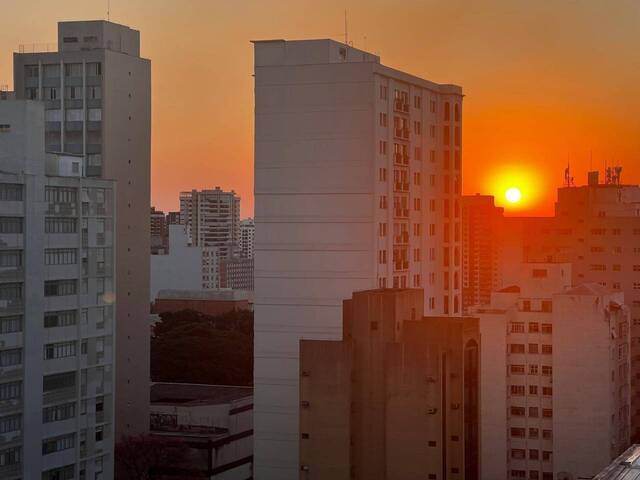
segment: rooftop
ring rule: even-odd
[[[247,291],[241,290],[222,289],[214,290],[186,290],[164,289],[159,291],[156,297],[156,300],[190,300],[213,301],[237,301],[248,300],[249,296]]]
[[[621,455],[617,458],[608,466],[593,478],[593,480],[640,480],[640,445],[637,444],[630,447]]]
[[[253,388],[245,386],[232,386],[201,384],[177,383],[168,383],[160,382],[151,384],[150,395],[150,402],[153,404],[186,405],[215,405],[226,404],[235,401],[253,397]]]

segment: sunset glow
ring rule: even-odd
[[[502,167],[495,171],[487,173],[484,189],[494,195],[496,204],[505,208],[505,213],[510,213],[520,215],[524,212],[539,209],[545,198],[545,189],[554,187],[533,166],[515,163],[510,166]]]
[[[510,203],[518,203],[522,198],[522,194],[518,187],[510,187],[505,193],[506,200]]]

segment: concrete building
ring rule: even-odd
[[[475,194],[462,197],[462,287],[463,307],[466,311],[470,306],[490,303],[491,293],[502,287],[501,268],[504,216],[504,209],[495,206],[493,196]]]
[[[251,387],[169,383],[154,383],[151,387],[151,434],[156,438],[167,439],[185,446],[187,450],[183,458],[172,461],[170,469],[159,471],[163,479],[205,478],[213,480],[246,480],[252,478],[253,444],[253,399]]]
[[[167,248],[164,253],[152,254],[150,260],[150,302],[154,301],[158,292],[164,289],[205,290],[215,289],[219,287],[218,276],[218,262],[215,247],[203,247],[190,245],[183,225],[168,225],[169,234]]]
[[[491,388],[481,388],[480,411],[481,478],[496,480],[523,478],[544,480],[590,478],[625,450],[629,443],[630,418],[629,413],[629,315],[622,292],[612,292],[597,284],[589,283],[571,287],[571,264],[526,263],[522,265],[520,280],[517,285],[505,288],[493,294],[491,304],[479,307],[473,313],[479,318],[482,343],[480,384]]]
[[[572,266],[572,281],[574,285],[587,282],[594,282],[614,291],[623,292],[626,303],[631,312],[631,327],[632,441],[640,441],[640,188],[636,185],[625,185],[613,180],[611,174],[607,176],[606,183],[599,183],[597,172],[592,172],[589,177],[591,183],[583,186],[558,188],[555,216],[547,218],[509,218],[507,224],[507,233],[504,237],[508,240],[511,253],[504,255],[512,260],[506,262],[503,269],[505,280],[514,273],[507,265],[517,262],[516,256],[525,261],[571,262]]]
[[[352,292],[380,287],[424,287],[424,307],[427,315],[461,314],[460,241],[460,217],[462,89],[458,86],[437,84],[382,65],[378,56],[331,40],[285,41],[255,41],[255,197],[256,201],[255,288],[255,449],[257,478],[293,479],[298,477],[298,414],[299,398],[298,355],[300,339],[337,340],[341,338],[341,304]]]
[[[184,310],[193,310],[208,315],[214,316],[233,311],[250,309],[250,297],[249,292],[237,290],[213,290],[209,291],[197,290],[160,290],[157,295],[153,307],[154,313],[160,314],[166,312],[176,312]]]
[[[83,174],[84,157],[76,155],[45,154],[45,111],[41,102],[26,100],[1,100],[0,108],[0,479],[113,478],[115,363],[115,231],[116,199],[114,181],[88,177]]]
[[[229,259],[221,259],[219,265],[219,270],[220,288],[226,288],[251,291],[254,291],[254,258],[240,256]]]
[[[241,220],[240,225],[240,230],[239,251],[241,256],[247,258],[253,258],[254,253],[255,224],[253,218],[249,218]]]
[[[478,479],[479,322],[476,318],[423,317],[423,293],[422,289],[402,290],[385,289],[353,293],[353,298],[344,302],[343,341],[301,340],[300,359],[300,479],[420,480],[445,478],[458,479]]]
[[[166,217],[166,221],[167,225],[174,225],[181,224],[180,212],[179,211],[175,211],[173,212],[168,212]]]
[[[117,182],[118,192],[116,211],[117,304],[116,308],[117,338],[116,364],[124,368],[117,368],[116,429],[118,435],[141,433],[148,430],[149,350],[148,320],[149,256],[150,246],[149,223],[150,188],[151,72],[150,61],[140,57],[140,33],[125,26],[103,21],[78,21],[58,23],[58,52],[14,53],[14,84],[17,98],[38,99],[45,103],[44,143],[47,151],[81,155],[85,158],[80,171],[87,177],[112,179]]]

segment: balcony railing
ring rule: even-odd
[[[395,128],[394,130],[394,134],[396,138],[402,139],[404,140],[408,140],[410,135],[410,130],[407,128]]]
[[[406,102],[402,99],[395,99],[394,102],[394,110],[397,112],[408,113],[410,108],[409,103]]]
[[[399,271],[408,270],[409,266],[409,262],[405,260],[406,261],[395,261],[394,264],[394,269],[395,271]]]
[[[395,235],[394,238],[394,244],[408,244],[409,242],[409,233],[407,232],[403,232],[399,235]]]
[[[409,215],[409,209],[407,208],[403,208],[395,207],[394,210],[394,216],[396,217],[403,218],[407,218]]]
[[[394,191],[399,192],[408,192],[409,190],[409,183],[407,182],[394,182]]]

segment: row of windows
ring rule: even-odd
[[[45,233],[77,233],[77,220],[74,218],[57,218],[45,218]]]
[[[15,465],[21,463],[22,452],[22,448],[19,446],[15,447],[11,447],[0,450],[0,467]]]
[[[13,381],[0,384],[0,401],[10,400],[17,399],[21,398],[22,394],[22,381]]]
[[[0,367],[4,367],[20,365],[22,362],[22,348],[14,348],[0,351]]]
[[[510,392],[512,396],[525,396],[525,387],[522,385],[510,385]],[[528,392],[528,396],[537,396],[540,392],[538,385],[529,385]],[[552,387],[548,386],[544,386],[540,389],[543,396],[553,396],[553,391]]]
[[[23,317],[20,315],[13,316],[9,316],[0,318],[0,334],[4,334],[20,332],[22,331],[23,323]]]
[[[0,300],[5,300],[10,301],[21,300],[23,297],[23,287],[22,283],[8,283],[6,284],[0,284]]]
[[[554,480],[553,472],[542,472],[542,476],[540,478],[540,472],[533,470],[529,470],[529,480]],[[523,479],[527,478],[525,470],[519,470],[511,469],[511,479]]]
[[[509,410],[511,416],[520,416],[522,417],[526,415],[526,408],[517,406],[511,406]],[[548,408],[542,408],[542,418],[553,418],[553,413],[552,409]],[[540,416],[538,407],[529,407],[529,417],[536,418]]]
[[[528,449],[528,458],[531,460],[538,460],[541,458],[544,461],[551,461],[552,457],[552,451],[542,451],[542,456],[540,457],[540,453],[538,449]],[[513,448],[511,451],[511,458],[516,459],[527,459],[527,451],[524,449]]]
[[[65,311],[59,311],[49,312],[45,313],[44,318],[44,327],[49,328],[69,326],[75,325],[77,322],[77,310],[67,310]]]
[[[77,203],[77,188],[69,187],[47,186],[45,188],[45,201],[52,203]]]
[[[552,324],[544,323],[540,324],[537,322],[528,322],[528,333],[538,333],[551,334],[553,329],[552,328]],[[511,333],[525,333],[525,322],[511,322]],[[536,351],[531,353],[537,353]]]
[[[83,63],[64,63],[64,73],[66,77],[77,76],[82,76]],[[54,64],[46,64],[42,65],[43,75],[46,78],[55,78],[60,77],[60,66],[59,62]],[[87,76],[98,76],[102,75],[101,62],[87,62],[85,65]],[[40,65],[25,65],[25,77],[30,78],[38,78],[40,73]],[[73,38],[77,43],[77,37],[65,37],[64,42],[69,44],[68,40]],[[87,39],[96,38],[92,36],[84,37],[84,41],[90,41]]]
[[[71,433],[53,438],[43,440],[42,445],[42,454],[45,455],[74,448],[75,444],[75,433]]]
[[[529,364],[529,375],[538,375],[541,370],[543,376],[548,376],[552,375],[552,367],[543,365],[540,370],[539,365],[535,364]],[[525,365],[519,364],[513,364],[509,366],[509,373],[515,375],[525,375]]]
[[[22,427],[22,415],[20,414],[7,415],[9,416],[0,417],[0,434],[5,434],[19,431]]]
[[[44,286],[44,293],[45,297],[54,296],[60,296],[73,295],[77,294],[77,280],[73,279],[68,279],[64,280],[57,280],[45,281]]]
[[[398,89],[394,89],[394,100],[399,108],[396,109],[403,111],[408,112],[409,100],[409,92]],[[451,121],[451,102],[444,102],[443,117],[444,121]],[[385,85],[380,85],[379,92],[379,96],[381,100],[388,100],[388,87]],[[456,122],[460,121],[461,115],[460,105],[457,103],[453,103],[454,109],[453,117]],[[414,95],[413,100],[413,106],[417,109],[422,109],[422,97],[418,95]],[[436,113],[437,109],[437,103],[435,99],[430,99],[430,113]]]
[[[23,217],[0,217],[0,234],[19,234],[23,233]]]
[[[43,472],[42,475],[41,480],[75,480],[75,465],[69,465],[62,467],[56,468]]]
[[[76,381],[76,371],[67,372],[48,375],[43,377],[43,392],[45,393],[51,391],[71,388],[75,387]]]
[[[516,438],[526,438],[527,429],[520,427],[510,427],[510,436]],[[528,439],[539,439],[539,429],[534,427],[528,427]],[[553,437],[552,430],[548,429],[542,429],[542,438],[546,440],[551,440]]]
[[[0,268],[18,268],[23,266],[23,254],[22,250],[0,250]]]

